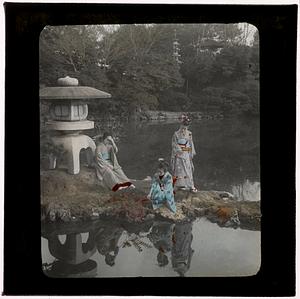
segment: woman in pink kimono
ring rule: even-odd
[[[97,136],[97,146],[95,152],[95,160],[96,174],[98,179],[103,182],[105,186],[114,191],[129,187],[129,186],[134,187],[123,171],[117,160],[116,153],[119,151],[112,137],[108,133],[104,133],[103,137]]]
[[[190,123],[190,119],[186,115],[182,115],[179,119],[181,123],[179,130],[174,133],[172,140],[171,166],[172,173],[176,180],[175,185],[178,189],[189,190],[192,192],[198,192],[194,185],[193,175],[194,169],[193,161],[192,160],[196,153],[194,147],[192,136],[192,132],[187,129]]]

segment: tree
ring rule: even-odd
[[[244,80],[250,72],[249,66],[250,62],[251,52],[251,48],[247,46],[237,45],[235,46],[227,47],[223,49],[216,57],[215,66],[214,64],[215,70],[215,75],[214,79],[219,82],[224,83],[228,81],[237,80]]]
[[[46,26],[40,36],[40,75],[42,81],[49,83],[48,75],[52,79],[52,75],[60,72],[64,74],[66,73],[78,75],[82,69],[88,65],[95,63],[95,52],[96,48],[95,41],[90,36],[86,26],[59,26],[55,27],[51,26]],[[50,83],[55,84],[56,80]]]
[[[253,103],[258,101],[258,86],[259,66],[258,31],[254,36],[253,43],[249,45],[250,26],[246,24],[140,24],[129,25],[118,25],[54,26],[46,26],[40,37],[40,84],[55,85],[58,78],[66,75],[78,77],[80,85],[86,85],[105,90],[111,93],[116,103],[129,111],[133,110],[135,105],[145,109],[167,109],[171,104],[167,97],[173,97],[175,105],[172,109],[183,109],[183,102],[198,108],[219,105],[216,109],[222,109],[222,100],[225,90],[238,106],[242,101],[237,100],[248,97]],[[180,45],[179,50],[181,63],[177,63],[173,56],[173,45],[175,33]],[[195,105],[192,101],[201,98],[201,105]]]
[[[129,102],[137,102],[143,106],[157,107],[158,103],[156,99],[159,94],[165,90],[174,87],[179,87],[182,83],[182,79],[179,72],[179,67],[173,60],[171,54],[172,48],[170,43],[170,51],[162,51],[166,47],[165,40],[167,31],[165,26],[158,25],[123,25],[113,33],[116,46],[119,51],[115,50],[116,53],[110,63],[110,68],[107,72],[107,75],[114,84],[115,88],[115,94],[120,95],[127,93],[125,99]]]

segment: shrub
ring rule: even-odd
[[[190,98],[184,94],[183,93],[172,90],[168,90],[160,95],[159,98],[159,108],[160,110],[173,111],[184,111],[188,110],[191,106],[192,102]]]

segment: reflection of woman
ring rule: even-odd
[[[152,180],[151,187],[150,191],[148,195],[152,202],[153,208],[156,209],[160,207],[166,202],[171,211],[175,213],[176,211],[176,205],[174,200],[173,183],[173,179],[171,174],[167,170],[167,163],[163,159],[159,159],[159,164],[158,169],[154,176]]]
[[[174,245],[172,248],[172,264],[173,268],[180,276],[184,276],[190,267],[191,260],[194,250],[190,247],[193,239],[192,230],[192,223],[186,223],[184,224],[176,224],[174,231],[173,242],[174,240]]]
[[[183,115],[180,118],[181,125],[179,130],[174,133],[172,140],[171,166],[171,170],[176,179],[176,187],[189,190],[193,192],[197,192],[197,190],[194,186],[193,176],[194,166],[192,160],[196,153],[194,147],[191,130],[189,132],[188,128],[190,121],[187,116]]]
[[[117,160],[116,153],[119,151],[112,137],[108,133],[104,133],[103,137],[97,137],[97,146],[95,151],[96,167],[96,174],[98,179],[104,182],[104,185],[113,191],[116,191],[130,186],[134,187],[123,171]]]
[[[98,252],[105,257],[105,261],[107,265],[113,266],[115,263],[116,256],[118,255],[119,251],[119,249],[118,242],[124,230],[123,229],[118,227],[113,226],[111,227],[107,227],[99,231],[99,232],[96,237],[96,241]]]
[[[162,267],[167,265],[169,263],[167,254],[166,253],[171,251],[172,247],[172,238],[174,226],[175,225],[167,222],[155,222],[152,228],[151,232],[148,236],[149,240],[153,243],[154,247],[158,249],[157,259],[158,265]]]

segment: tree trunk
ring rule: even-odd
[[[75,73],[76,72],[77,74],[78,70],[76,68],[76,67],[70,54],[69,57],[69,62],[72,66]]]
[[[190,80],[186,79],[186,95],[189,96],[189,81]]]

